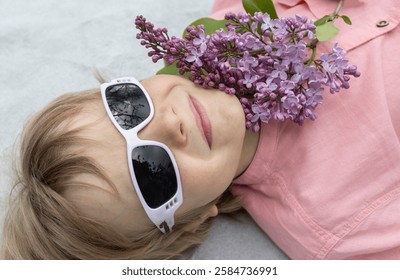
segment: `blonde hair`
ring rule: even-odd
[[[207,236],[211,225],[211,218],[202,223],[204,214],[216,202],[220,213],[234,212],[241,208],[238,200],[227,191],[216,201],[177,218],[172,232],[164,235],[155,227],[127,236],[118,232],[111,227],[84,216],[77,209],[72,202],[63,196],[65,189],[85,185],[72,179],[81,174],[91,174],[113,185],[102,169],[93,159],[76,152],[75,148],[84,146],[89,141],[77,135],[81,128],[70,129],[70,120],[81,112],[86,104],[101,99],[98,88],[81,92],[63,95],[52,102],[34,117],[26,126],[21,138],[17,176],[10,200],[10,204],[4,225],[1,258],[6,259],[164,259],[179,258],[188,250],[203,242]]]

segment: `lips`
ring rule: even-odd
[[[191,96],[189,98],[189,102],[190,106],[195,118],[196,122],[197,125],[204,139],[207,143],[211,150],[212,142],[211,123],[205,110],[201,103],[195,98],[196,97]]]

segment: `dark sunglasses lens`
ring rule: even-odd
[[[105,93],[107,102],[111,112],[117,122],[123,130],[128,130],[134,128],[146,119],[150,114],[150,107],[147,99],[144,93],[137,85],[133,84],[117,84],[119,85],[114,85],[107,88]]]
[[[150,208],[157,208],[173,197],[177,190],[177,176],[171,159],[166,151],[162,148],[157,146],[148,145],[137,147],[132,151],[132,161],[135,174],[141,192],[146,202]]]

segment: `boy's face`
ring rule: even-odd
[[[173,153],[178,165],[182,183],[183,193],[183,204],[178,210],[175,216],[207,204],[224,192],[238,172],[245,133],[244,114],[240,103],[237,98],[215,90],[206,90],[185,79],[175,76],[159,75],[140,81],[152,98],[155,111],[154,117],[150,123],[139,132],[138,136],[142,139],[159,141],[167,145]],[[78,118],[79,125],[91,124],[86,136],[91,138],[100,144],[86,151],[97,162],[104,167],[108,175],[116,185],[119,195],[115,195],[105,183],[84,175],[80,178],[100,187],[96,188],[84,189],[79,192],[69,193],[72,199],[82,201],[77,203],[82,211],[95,218],[125,230],[131,230],[146,225],[152,226],[143,209],[132,185],[128,167],[126,145],[124,140],[107,116],[100,99],[98,104],[88,109],[84,117]],[[211,124],[211,133],[205,137],[199,126],[193,104],[197,102],[201,104]],[[217,213],[212,210],[211,215]]]

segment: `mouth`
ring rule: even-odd
[[[212,143],[212,140],[211,123],[205,110],[201,103],[195,98],[193,96],[189,96],[189,104],[192,111],[194,115],[196,122],[197,125],[204,139],[208,145],[211,150]]]

